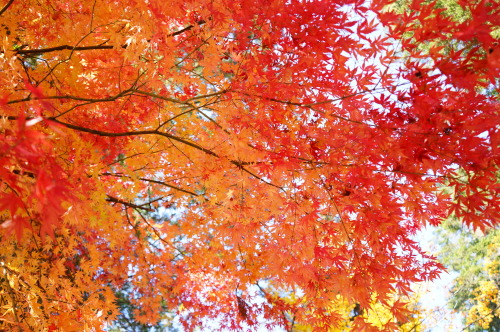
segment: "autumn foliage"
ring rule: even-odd
[[[341,301],[368,311],[374,302],[384,305],[394,317],[375,326],[358,315],[349,324],[359,329],[397,329],[408,313],[403,301],[393,301],[394,295],[405,296],[412,282],[436,278],[442,266],[422,251],[412,236],[425,225],[435,225],[452,213],[466,224],[482,229],[499,223],[500,192],[496,177],[500,154],[498,86],[500,50],[493,33],[500,25],[499,5],[492,0],[458,1],[469,17],[458,23],[432,2],[415,0],[400,11],[390,1],[172,0],[72,0],[3,0],[0,4],[0,328],[19,331],[56,330],[64,331],[99,330],[118,316],[115,293],[127,286],[137,321],[155,324],[166,310],[176,314],[188,331],[217,316],[222,327],[252,326],[262,316],[267,324],[291,328],[295,321],[323,330],[339,324],[343,316],[331,304]],[[295,301],[284,301],[293,292]]]

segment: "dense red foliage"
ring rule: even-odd
[[[100,327],[117,316],[113,292],[127,285],[133,288],[132,302],[140,308],[135,317],[141,322],[156,322],[165,309],[180,315],[187,329],[200,325],[205,317],[222,317],[221,324],[235,328],[243,322],[252,326],[263,315],[270,323],[291,327],[284,314],[323,330],[336,324],[340,316],[329,306],[340,298],[367,310],[373,300],[388,304],[396,318],[406,315],[405,303],[389,301],[392,294],[406,294],[412,282],[436,277],[442,266],[423,253],[412,237],[421,228],[453,213],[467,224],[481,229],[498,224],[500,200],[496,174],[500,155],[498,80],[500,66],[498,41],[491,34],[500,24],[499,8],[493,1],[460,1],[470,18],[458,24],[433,3],[414,1],[402,14],[389,10],[390,1],[193,0],[189,1],[4,0],[0,7],[0,126],[0,217],[3,225],[0,240],[0,326],[8,329],[73,331]],[[256,305],[248,289],[259,285],[266,302]],[[369,330],[361,315],[352,322],[359,329]],[[284,302],[281,296],[297,291],[298,300]]]

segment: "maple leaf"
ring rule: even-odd
[[[17,215],[13,215],[12,218],[5,221],[1,224],[2,228],[6,229],[6,234],[8,235],[14,232],[19,243],[21,241],[23,233],[25,229],[30,229],[31,227],[30,223],[23,217]]]
[[[498,224],[499,216],[498,158],[497,43],[493,35],[499,25],[497,11],[486,1],[460,1],[470,14],[458,21],[434,3],[416,0],[397,10],[388,0],[366,3],[317,0],[305,2],[259,1],[186,1],[130,0],[102,2],[97,7],[94,0],[53,3],[12,0],[0,8],[2,51],[0,58],[0,205],[2,266],[13,267],[1,286],[9,294],[0,324],[0,330],[13,321],[23,330],[77,330],[82,327],[98,330],[118,317],[117,298],[126,302],[120,317],[142,326],[163,320],[162,313],[176,314],[189,331],[213,319],[234,330],[253,325],[262,312],[270,325],[293,326],[293,314],[318,331],[340,326],[349,317],[328,307],[337,303],[357,304],[367,312],[374,306],[374,294],[384,306],[395,305],[387,315],[402,319],[408,312],[402,303],[390,301],[392,295],[408,295],[412,281],[436,278],[442,266],[421,250],[411,237],[428,223],[435,225],[450,213],[481,230]],[[391,318],[386,325],[370,324],[360,314],[352,323],[363,330],[397,329]],[[301,294],[300,299],[287,301],[271,289]],[[267,304],[260,308],[254,284],[260,285]]]

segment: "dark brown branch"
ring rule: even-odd
[[[51,52],[65,50],[76,51],[95,50],[108,49],[112,49],[115,47],[111,45],[105,45],[83,46],[76,46],[64,45],[60,45],[60,46],[44,48],[39,49],[15,50],[14,52],[18,54],[24,55],[35,54],[41,54]],[[123,48],[127,48],[127,44],[120,46]]]
[[[141,205],[137,205],[129,202],[124,201],[112,196],[108,195],[107,196],[106,201],[113,202],[113,203],[117,203],[136,209],[141,209],[149,212],[153,212],[156,210],[148,208]],[[148,203],[144,204],[147,205]]]
[[[165,137],[192,147],[196,149],[204,152],[215,157],[219,157],[216,153],[210,150],[191,142],[179,137],[163,132],[156,130],[148,130],[128,132],[122,132],[116,133],[97,130],[79,126],[64,122],[59,120],[54,117],[50,117],[46,120],[52,121],[71,129],[92,134],[105,137],[126,137],[130,136],[151,135],[157,135]],[[17,116],[8,116],[3,118],[5,118],[12,121],[17,120]]]
[[[50,52],[66,50],[75,51],[100,50],[109,49],[113,49],[114,47],[113,45],[99,44],[100,45],[84,46],[79,46],[61,45],[53,47],[43,48],[40,49],[14,50],[15,53],[23,55],[48,53]],[[196,25],[190,25],[180,30],[167,35],[167,37],[171,37],[179,35],[194,28]],[[0,11],[0,15],[9,7],[13,0],[12,0]],[[195,23],[201,25],[206,23],[206,20],[201,20]],[[123,44],[120,48],[126,49],[128,46],[128,44]]]
[[[137,135],[158,135],[166,137],[170,139],[184,144],[206,153],[210,155],[215,157],[219,157],[219,155],[212,151],[208,149],[196,144],[179,137],[163,132],[155,130],[149,130],[130,132],[115,133],[105,132],[83,127],[78,126],[63,122],[53,118],[48,118],[68,128],[97,135],[101,136],[114,137],[139,136]],[[267,184],[275,187],[279,189],[284,189],[276,185],[263,179],[245,168],[243,164],[237,161],[231,160],[231,163],[250,175]]]
[[[180,188],[164,182],[156,180],[145,178],[139,178],[139,180],[143,181],[157,184],[165,186],[172,189],[176,190],[195,196],[199,196],[199,195],[195,193],[185,189]],[[130,178],[130,176],[120,174],[110,173],[107,172],[100,175],[105,176],[123,177]]]
[[[48,120],[51,120],[66,127],[71,129],[96,135],[100,136],[109,137],[125,137],[129,136],[150,135],[157,135],[165,137],[179,142],[216,157],[220,157],[216,153],[206,148],[200,146],[187,140],[167,133],[154,130],[148,130],[116,133],[108,132],[101,131],[79,126],[64,122],[54,118],[48,118]]]
[[[132,90],[132,92],[133,92],[151,97],[156,98],[170,102],[175,103],[182,104],[186,104],[186,103],[176,99],[163,96],[145,91],[139,90]]]
[[[10,0],[0,11],[0,16],[11,6],[14,1],[15,0]]]
[[[270,182],[265,180],[252,172],[245,168],[244,165],[248,163],[231,160],[231,163],[243,171],[254,177],[259,180],[269,185],[277,188],[281,190],[283,190],[283,188]]]
[[[182,29],[172,33],[168,35],[167,36],[167,37],[171,37],[179,35],[194,28],[196,26],[192,25],[190,25]],[[206,23],[206,21],[204,20],[200,20],[195,23],[198,25],[202,25]]]
[[[142,95],[151,97],[174,103],[193,107],[193,109],[199,108],[190,103],[191,101],[205,98],[209,98],[221,95],[227,92],[229,90],[222,90],[215,93],[208,94],[195,97],[185,101],[183,101],[144,91],[131,88],[130,89],[124,90],[116,94],[116,95],[105,98],[92,98],[80,97],[71,95],[49,96],[45,96],[41,97],[33,98],[29,96],[25,98],[12,100],[8,101],[7,104],[13,104],[25,102],[33,100],[62,100],[66,99],[91,103],[106,102],[116,101],[119,98],[133,95],[135,93]]]
[[[109,102],[114,101],[122,97],[131,95],[132,91],[130,90],[124,90],[113,96],[105,98],[91,98],[79,97],[70,95],[54,96],[45,96],[38,98],[33,98],[29,96],[25,98],[12,100],[7,102],[7,104],[13,104],[25,102],[33,100],[62,100],[66,99],[86,102],[91,103],[105,102]]]
[[[205,153],[218,158],[221,157],[216,153],[195,143],[189,141],[174,135],[156,130],[148,130],[127,132],[115,133],[102,131],[75,125],[61,121],[53,117],[47,118],[47,120],[53,121],[70,129],[105,137],[124,137],[146,135],[155,135],[162,136],[175,141],[182,143]],[[257,175],[248,170],[243,166],[248,163],[232,160],[228,160],[234,165],[243,171],[263,182],[282,190],[283,188],[265,180]],[[18,118],[14,116],[7,116],[7,120],[15,120]],[[188,192],[192,195],[194,193]],[[181,188],[174,188],[177,189]]]
[[[179,191],[195,196],[199,196],[199,195],[195,193],[188,190],[183,189],[172,185],[161,181],[143,178],[139,178],[139,180],[148,182],[162,185],[175,190]]]
[[[35,174],[31,172],[22,170],[23,171],[16,169],[15,168],[12,172],[17,175],[23,175],[27,176],[31,178],[35,178]]]

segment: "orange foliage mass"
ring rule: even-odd
[[[498,224],[500,198],[496,175],[499,158],[499,105],[493,94],[484,94],[482,88],[497,89],[499,43],[490,34],[500,23],[499,9],[486,1],[460,1],[472,13],[470,21],[454,23],[427,2],[415,1],[403,15],[383,9],[390,1],[189,0],[107,0],[3,0],[0,5],[0,221],[0,327],[9,329],[77,331],[99,329],[118,315],[113,292],[132,284],[138,321],[154,323],[164,308],[178,314],[188,330],[203,323],[205,317],[222,317],[222,325],[237,328],[242,323],[255,324],[259,315],[278,325],[290,325],[278,308],[294,313],[297,320],[316,325],[318,330],[334,326],[341,316],[322,308],[339,297],[368,309],[374,293],[383,304],[393,292],[407,294],[411,282],[435,278],[443,267],[431,257],[425,255],[411,237],[420,229],[453,212],[474,227],[483,228]],[[247,290],[252,285],[302,291],[302,300],[285,305],[267,295],[265,304],[256,304]],[[446,53],[439,42],[453,38],[459,41],[457,48]],[[406,314],[404,305],[397,301],[391,309],[396,317]],[[366,330],[368,324],[360,318],[353,323]],[[444,185],[454,189],[452,194],[440,189]]]

